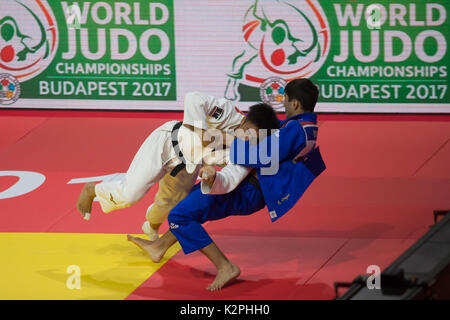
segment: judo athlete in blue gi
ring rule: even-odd
[[[248,215],[258,211],[267,206],[272,221],[277,220],[291,209],[318,175],[325,170],[325,165],[321,157],[319,149],[315,146],[318,130],[316,116],[313,112],[318,98],[318,89],[309,79],[295,79],[286,86],[284,103],[287,119],[283,121],[277,120],[277,125],[280,129],[273,134],[265,137],[259,136],[259,144],[254,144],[247,140],[235,139],[232,144],[230,157],[231,163],[218,173],[212,166],[204,166],[200,171],[203,181],[195,186],[187,197],[171,210],[168,218],[170,229],[160,238],[154,242],[129,236],[128,239],[146,251],[154,262],[159,262],[169,247],[178,240],[185,254],[199,250],[214,264],[218,272],[214,281],[208,286],[207,290],[218,290],[239,276],[241,270],[230,261],[216,245],[202,226],[203,222],[221,219],[233,215]]]

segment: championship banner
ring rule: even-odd
[[[184,94],[191,91],[199,91],[234,101],[243,111],[256,102],[263,101],[281,109],[285,84],[292,79],[308,77],[319,87],[320,95],[316,112],[362,112],[449,113],[448,71],[450,62],[448,47],[450,28],[450,2],[446,0],[243,0],[239,1],[135,0],[84,1],[34,0],[2,0],[0,6],[0,108],[112,109],[141,110],[182,110]]]

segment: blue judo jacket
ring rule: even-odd
[[[248,166],[256,168],[257,175],[272,222],[277,220],[293,207],[318,175],[324,171],[326,167],[316,143],[318,130],[317,121],[317,115],[313,113],[305,113],[280,121],[280,129],[257,144],[252,144],[248,141],[235,139],[231,146],[230,158],[232,163]],[[272,166],[272,170],[267,169]]]

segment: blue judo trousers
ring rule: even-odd
[[[234,215],[249,215],[266,207],[262,190],[250,183],[249,179],[245,179],[238,187],[228,194],[218,195],[209,195],[201,193],[200,184],[195,185],[188,196],[175,206],[171,211],[168,217],[169,227],[178,240],[185,254],[193,252],[203,248],[212,243],[212,240],[202,225],[205,221],[217,220]]]

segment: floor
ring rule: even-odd
[[[99,181],[112,174],[125,172],[135,153],[150,132],[165,121],[182,118],[180,113],[124,112],[75,112],[9,110],[0,112],[0,249],[2,253],[0,299],[334,299],[334,281],[350,281],[360,274],[367,274],[368,266],[375,265],[383,269],[425,233],[433,222],[433,210],[450,209],[450,116],[407,116],[319,115],[320,130],[318,140],[327,169],[312,185],[289,214],[272,224],[266,209],[247,217],[234,217],[207,223],[206,229],[231,260],[240,266],[242,273],[238,281],[217,293],[204,290],[215,277],[214,268],[201,253],[184,255],[177,243],[159,264],[152,263],[143,252],[126,240],[126,233],[140,235],[145,212],[157,190],[156,186],[138,203],[132,207],[107,214],[102,213],[98,203],[94,203],[91,220],[85,222],[75,208],[76,200],[85,180]],[[18,184],[18,171],[35,172],[25,177]],[[78,271],[80,289],[73,288],[74,278]],[[162,232],[168,229],[165,223]]]

